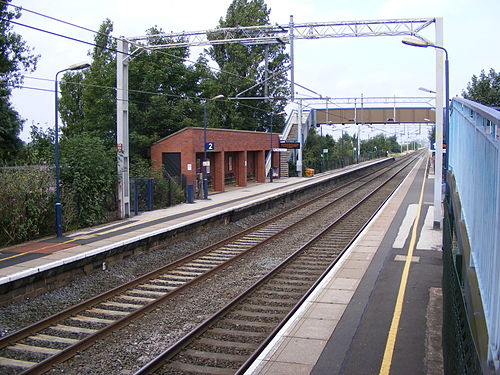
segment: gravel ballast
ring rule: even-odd
[[[81,374],[132,374],[239,294],[245,290],[303,244],[311,234],[319,231],[321,227],[328,224],[324,219],[319,218],[275,240],[271,241],[254,253],[246,255],[232,265],[161,305],[158,309],[133,322],[128,326],[99,341],[92,347],[53,369],[50,373]],[[42,295],[13,303],[0,308],[0,337],[82,301],[171,262],[276,215],[311,197],[313,193],[300,195],[301,198],[237,221],[199,232],[187,241],[178,242],[153,252],[132,256],[122,263],[114,265],[105,270],[75,281],[64,287]],[[319,188],[313,195],[320,194]]]

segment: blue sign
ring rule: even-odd
[[[212,142],[206,142],[205,145],[205,150],[208,151],[213,151],[215,147],[214,143]]]

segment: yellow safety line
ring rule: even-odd
[[[62,244],[67,244],[79,240],[94,237],[100,235],[109,233],[145,223],[156,220],[162,219],[167,217],[171,215],[171,214],[164,215],[148,219],[138,221],[118,227],[111,229],[99,232],[95,232],[87,235],[80,236],[64,242],[56,243],[40,248],[34,249],[29,251],[16,254],[9,257],[4,258],[0,259],[0,262],[18,257],[24,255],[46,249],[50,248],[55,247]]]
[[[427,162],[426,164],[426,170],[424,174],[419,200],[417,214],[413,224],[412,233],[407,256],[405,262],[398,293],[391,324],[384,353],[383,359],[379,373],[381,375],[388,375],[390,371],[396,339],[398,329],[403,305],[405,292],[407,284],[413,253],[415,247],[417,234],[417,229],[422,207],[423,197],[425,182],[425,178],[427,171]]]
[[[54,243],[50,245],[24,252],[20,253],[4,258],[0,259],[0,262],[3,261],[11,259],[24,255],[31,253],[40,251],[42,250],[51,248],[56,246],[65,244],[70,243],[75,241],[80,238],[75,238],[64,242],[56,243]]]
[[[47,246],[16,254],[9,257],[4,258],[0,259],[0,262],[18,257],[24,255],[46,249],[50,248],[55,247],[62,244],[67,244],[79,240],[94,237],[100,235],[109,233],[145,223],[156,220],[162,219],[172,215],[170,213],[168,214],[148,219],[138,221],[131,223],[118,227],[112,229],[106,230],[99,232],[95,232],[90,234],[77,237],[64,242],[56,243]]]
[[[117,227],[110,229],[92,233],[85,235],[79,236],[63,242],[54,243],[43,247],[24,252],[13,255],[5,258],[0,259],[0,262],[15,258],[24,255],[55,247],[61,245],[67,244],[78,240],[85,239],[93,237],[100,235],[109,233],[127,228],[163,218],[170,216],[170,215],[164,215],[148,219],[137,221]]]

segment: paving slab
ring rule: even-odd
[[[327,319],[337,321],[341,318],[345,310],[345,304],[334,303],[318,302],[311,304],[311,305],[304,314],[304,317],[315,319]]]
[[[282,375],[305,375],[309,374],[313,367],[312,363],[308,365],[304,364],[300,364],[283,362],[271,362],[267,361],[263,363],[263,364],[261,369],[256,373],[263,375],[267,374]]]
[[[325,287],[328,289],[343,290],[345,290],[354,291],[357,287],[359,283],[359,279],[354,279],[338,277],[335,277],[327,283]]]
[[[327,319],[323,319],[313,318],[310,316],[300,319],[290,334],[290,336],[300,338],[309,339],[328,340],[330,336],[338,321],[339,320]]]
[[[313,339],[308,339],[296,337],[286,338],[281,344],[283,350],[274,354],[275,358],[273,359],[278,362],[284,362],[296,364],[314,365],[319,357],[323,349],[326,342],[325,340]]]

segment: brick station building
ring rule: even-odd
[[[265,158],[271,147],[271,133],[211,128],[206,128],[206,141],[210,148],[207,152],[207,158],[210,162],[208,178],[212,191],[224,191],[226,185],[247,186],[248,181],[265,182],[266,178],[265,171]],[[151,147],[151,155],[152,163],[155,168],[164,168],[165,173],[173,177],[186,176],[186,184],[196,185],[199,174],[203,172],[204,143],[203,128],[190,127],[181,130],[154,143]],[[272,166],[279,174],[279,152],[274,152]],[[278,148],[280,143],[278,133],[272,133],[272,148]]]

